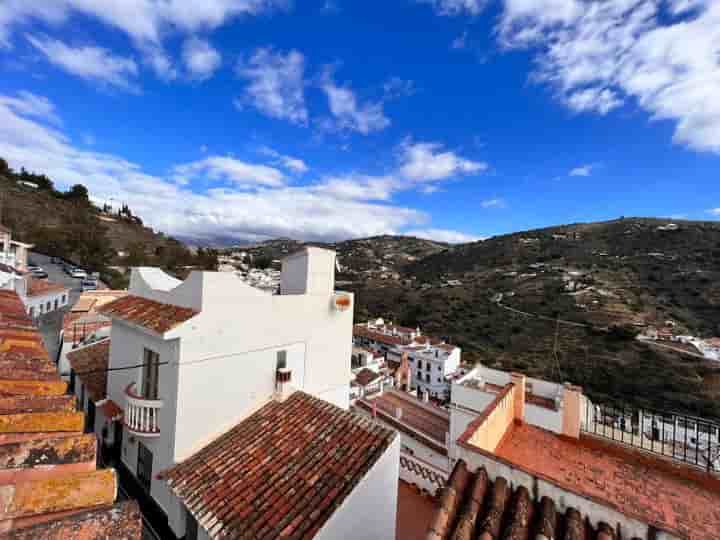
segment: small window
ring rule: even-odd
[[[51,302],[48,301],[46,305],[46,310],[48,313],[51,309]]]
[[[144,355],[142,385],[142,397],[153,400],[158,399],[159,373],[159,354],[156,352],[146,348],[144,350]]]
[[[429,362],[426,365],[426,371],[430,371],[431,370],[431,366]]]
[[[56,298],[54,301],[54,309],[57,310],[58,308],[58,301]]]
[[[65,304],[66,302],[66,296],[64,293],[62,296],[62,304]]]
[[[35,308],[31,306],[29,309],[29,314],[32,319],[35,315]]]
[[[422,368],[422,361],[420,360],[418,360],[418,370],[421,370]]]
[[[276,369],[282,369],[287,368],[287,351],[285,350],[279,350],[276,354]]]
[[[68,390],[71,394],[75,392],[75,384],[76,378],[75,371],[71,369],[70,374],[70,378]]]
[[[428,374],[426,374],[426,382],[429,383],[430,383],[430,375]]]

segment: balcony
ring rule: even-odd
[[[131,383],[125,390],[126,396],[126,406],[124,420],[126,426],[131,433],[143,437],[157,437],[160,435],[159,424],[159,409],[163,407],[163,401],[155,399],[147,399],[137,394],[135,387],[135,383]]]

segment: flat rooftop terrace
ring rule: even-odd
[[[528,424],[513,424],[494,452],[496,456],[518,467],[576,493],[599,501],[625,514],[661,528],[679,533],[691,540],[720,540],[720,480],[705,473],[625,446],[585,435],[576,440],[566,438]]]
[[[450,431],[449,416],[440,410],[435,412],[432,405],[422,403],[416,398],[393,392],[386,392],[370,400],[363,400],[371,409],[373,403],[377,403],[377,409],[389,415],[394,416],[398,407],[403,411],[400,421],[444,445],[446,441],[446,433]]]

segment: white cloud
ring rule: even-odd
[[[54,124],[60,124],[61,120],[57,114],[54,105],[45,97],[36,95],[27,91],[20,91],[16,97],[0,96],[0,105],[4,105],[12,109],[18,114],[25,116],[32,117],[48,121]]]
[[[213,180],[228,180],[245,189],[258,186],[279,187],[285,185],[285,175],[277,169],[263,165],[247,163],[230,157],[218,156],[210,156],[201,160],[175,166],[173,171],[175,176],[180,179],[185,180],[196,178],[207,178]]]
[[[591,164],[586,164],[574,168],[569,171],[568,175],[572,177],[588,177],[591,175],[595,165]]]
[[[404,235],[417,237],[435,241],[453,244],[479,241],[485,239],[482,237],[468,234],[460,231],[443,229],[414,229],[412,230],[408,230],[403,233]]]
[[[420,3],[428,4],[432,5],[435,10],[439,15],[448,16],[463,15],[461,14],[477,15],[485,8],[486,0],[416,0]]]
[[[360,103],[354,92],[348,86],[340,86],[334,81],[331,70],[327,69],[322,77],[321,86],[327,97],[330,111],[335,120],[326,126],[335,129],[355,131],[365,135],[377,131],[381,131],[390,125],[390,121],[384,114],[382,102],[373,103],[373,102]]]
[[[501,198],[492,198],[481,201],[481,207],[487,209],[495,208],[500,209],[508,207],[505,200]]]
[[[0,153],[12,167],[45,173],[62,189],[78,182],[86,185],[95,199],[100,202],[110,198],[127,203],[148,225],[172,235],[203,241],[252,239],[286,236],[310,240],[330,240],[386,234],[395,234],[408,227],[424,223],[427,218],[422,212],[396,205],[379,204],[338,197],[318,190],[316,186],[293,187],[281,186],[249,191],[214,187],[202,193],[192,191],[168,178],[146,174],[139,165],[117,156],[79,149],[73,146],[66,135],[38,120],[37,116],[26,112],[34,110],[31,101],[25,103],[22,97],[0,96]],[[233,164],[216,163],[201,166],[188,165],[194,174],[228,178],[253,176],[244,173]]]
[[[389,100],[398,99],[404,97],[412,96],[416,91],[415,83],[411,80],[407,80],[397,77],[392,77],[383,84],[384,99]]]
[[[707,212],[712,215],[720,217],[720,207],[717,208],[709,209]]]
[[[0,46],[10,47],[13,28],[37,19],[57,26],[67,21],[73,13],[94,18],[127,34],[141,53],[144,61],[164,80],[173,80],[178,74],[163,47],[163,38],[170,33],[177,32],[189,34],[214,29],[237,17],[256,15],[276,9],[282,9],[290,5],[290,0],[217,0],[192,2],[179,0],[130,0],[124,1],[66,0],[35,1],[31,0],[4,0],[0,5]]]
[[[241,105],[246,101],[268,116],[280,119],[285,119],[298,124],[306,124],[308,117],[304,93],[305,82],[304,77],[305,62],[304,57],[300,52],[293,50],[286,53],[277,52],[270,48],[258,48],[248,60],[239,62],[237,72],[239,76],[249,81],[243,100],[235,103]]]
[[[487,163],[469,160],[461,157],[452,151],[443,151],[441,143],[415,142],[407,140],[400,145],[400,174],[407,179],[420,182],[442,180],[455,176],[482,172],[488,168]]]
[[[396,179],[391,176],[372,176],[356,174],[352,174],[344,176],[337,176],[325,178],[322,183],[315,188],[317,192],[329,194],[341,199],[362,200],[376,200],[385,201],[390,200],[392,193],[400,187]]]
[[[292,172],[302,174],[308,172],[309,168],[307,164],[302,159],[283,154],[269,147],[265,146],[260,148],[260,153],[269,156],[274,159],[277,164]]]
[[[114,55],[106,49],[94,46],[71,47],[60,41],[45,37],[27,35],[27,39],[34,47],[45,55],[50,62],[69,73],[80,77],[86,80],[98,82],[102,84],[131,91],[137,91],[135,84],[132,80],[139,72],[135,61],[129,58]]]
[[[720,100],[717,96],[720,82],[720,2],[713,0],[691,0],[663,3],[675,17],[669,17],[658,0],[504,0],[504,9],[498,28],[501,41],[506,47],[527,48],[535,51],[538,68],[532,79],[552,85],[560,99],[575,111],[606,113],[631,99],[656,119],[671,120],[675,125],[674,141],[697,150],[720,153]]]
[[[189,73],[191,78],[198,80],[204,80],[209,78],[220,66],[222,61],[220,53],[206,41],[193,36],[184,42],[183,49],[183,60]]]

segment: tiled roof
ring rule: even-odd
[[[398,409],[402,411],[400,421],[445,446],[446,433],[450,431],[449,416],[440,411],[433,411],[431,405],[424,404],[412,396],[403,395],[401,392],[389,391],[370,400],[362,400],[357,403],[367,410],[372,410],[374,404],[378,410],[394,417]]]
[[[596,529],[592,528],[576,509],[570,508],[563,514],[557,509],[555,501],[547,497],[534,501],[528,489],[521,485],[513,487],[504,477],[498,477],[492,482],[484,468],[472,473],[463,460],[459,460],[436,502],[435,510],[425,540],[439,540],[451,538],[455,540],[490,539],[517,539],[540,538],[562,540],[611,540],[617,537],[609,524],[600,523]]]
[[[158,333],[164,333],[170,330],[197,315],[198,311],[188,308],[159,302],[138,296],[128,295],[106,304],[99,309],[99,313],[138,325]]]
[[[160,474],[211,537],[259,539],[284,537],[300,539],[313,538],[323,525],[389,446],[394,437],[393,432],[327,402],[298,391],[282,402],[272,401],[188,459]]]
[[[69,289],[63,285],[55,283],[42,279],[30,278],[28,285],[27,294],[29,296],[40,296],[55,293],[60,293],[64,291],[68,291]]]
[[[545,479],[567,490],[599,502],[629,516],[659,528],[677,532],[691,540],[720,540],[720,479],[678,463],[672,463],[648,453],[633,450],[627,446],[584,435],[577,439],[570,439],[528,424],[512,426],[494,452],[497,457],[513,466]]]
[[[409,344],[410,340],[397,336],[390,335],[369,329],[363,325],[355,325],[353,332],[354,336],[364,337],[371,340],[387,344],[388,345],[402,345]]]
[[[366,386],[377,379],[381,376],[380,374],[375,372],[368,368],[363,368],[357,373],[355,378],[355,382],[361,386]]]
[[[91,434],[83,434],[84,413],[75,411],[73,396],[66,394],[67,385],[60,379],[38,333],[25,313],[25,307],[17,294],[11,291],[0,291],[0,493],[2,500],[0,507],[0,534],[2,538],[43,540],[70,539],[140,540],[141,520],[136,502],[113,504],[119,483],[113,469],[96,470],[97,439]]]
[[[85,387],[90,399],[95,402],[105,399],[107,392],[106,388],[107,382],[107,369],[109,361],[110,345],[110,339],[108,338],[93,344],[79,348],[68,353],[67,357],[71,367]]]

